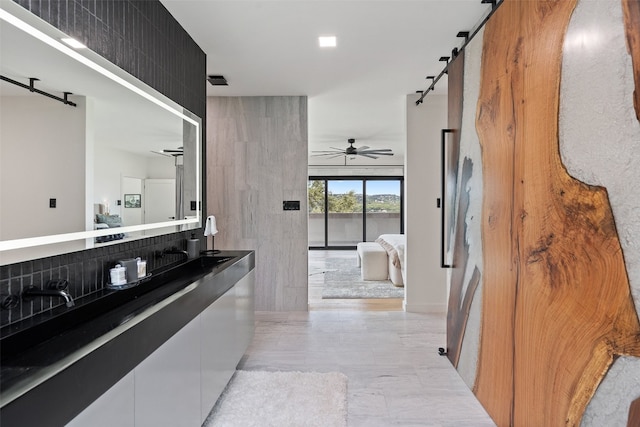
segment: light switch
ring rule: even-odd
[[[300,201],[283,201],[283,210],[300,210]]]
[[[50,198],[49,201],[49,207],[52,208],[56,208],[57,202],[56,198]]]

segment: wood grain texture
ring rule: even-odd
[[[482,64],[481,89],[476,122],[483,153],[483,241],[484,265],[481,340],[475,390],[476,395],[499,426],[578,426],[586,405],[617,354],[640,356],[640,326],[633,302],[613,216],[605,189],[586,185],[570,177],[561,162],[558,143],[558,117],[560,70],[564,37],[576,0],[550,1],[506,0],[485,28]]]
[[[630,406],[627,427],[636,427],[640,426],[640,397],[632,402]]]
[[[636,118],[640,121],[640,0],[622,0],[622,5],[623,9],[628,52],[632,58],[633,71],[635,87],[633,101],[636,114]]]
[[[446,166],[447,178],[447,182],[454,185],[457,178],[459,161],[464,98],[464,73],[465,55],[463,51],[455,58],[449,64],[447,77],[448,81],[448,111],[447,126],[454,131],[449,136],[447,143],[447,162]],[[455,188],[448,189],[448,194],[442,195],[451,197],[452,200],[447,200],[448,203],[454,202],[456,197]],[[455,219],[451,215],[450,222],[451,227]],[[453,216],[454,210],[455,209],[449,209]]]

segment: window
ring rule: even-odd
[[[309,212],[309,249],[354,249],[357,243],[363,241],[374,241],[381,234],[403,234],[403,177],[365,177],[361,178],[331,177],[310,177],[308,184]]]

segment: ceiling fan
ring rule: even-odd
[[[152,150],[152,152],[158,154],[169,157],[174,157],[183,156],[184,152],[184,150],[182,146],[175,149],[170,148],[159,150],[161,151],[156,151]]]
[[[351,138],[346,141],[351,145],[345,149],[330,147],[333,150],[319,151],[313,151],[312,157],[321,157],[333,158],[343,156],[355,156],[357,155],[374,159],[376,159],[380,156],[393,156],[392,149],[387,148],[383,149],[372,149],[366,145],[358,148],[354,147],[355,139]]]

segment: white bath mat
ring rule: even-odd
[[[241,371],[237,371],[205,422],[203,427],[277,427],[343,427],[347,425],[347,377],[340,373]]]

